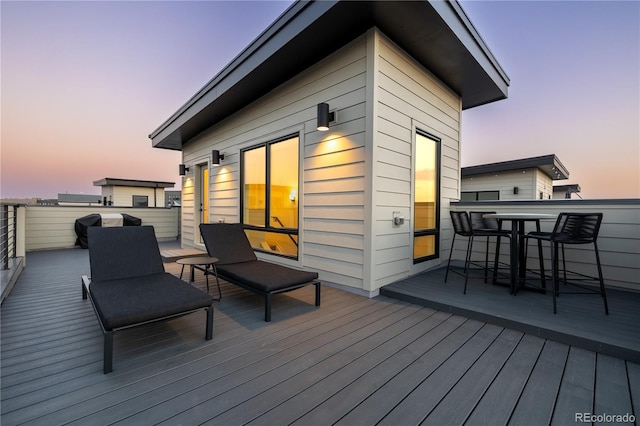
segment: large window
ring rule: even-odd
[[[245,230],[254,249],[290,257],[298,257],[298,193],[299,171],[299,136],[293,135],[249,148],[241,152],[241,186],[242,190],[241,199],[242,222],[245,226]]]
[[[440,139],[422,131],[416,133],[414,176],[415,187],[414,192],[414,263],[425,261],[438,257],[439,239],[439,218],[440,204],[439,200],[440,174]]]
[[[461,193],[460,201],[490,201],[499,200],[499,191],[467,191]]]

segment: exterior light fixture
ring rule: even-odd
[[[330,112],[328,103],[321,103],[317,105],[317,130],[322,131],[327,131],[329,128],[329,123],[336,121],[336,116],[335,112]]]
[[[224,154],[221,154],[219,150],[212,150],[212,154],[211,159],[212,164],[219,165],[220,163],[220,161],[224,160]]]
[[[189,171],[189,167],[186,167],[185,164],[179,164],[179,175],[181,176],[185,176],[187,171]]]

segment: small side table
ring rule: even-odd
[[[203,271],[206,279],[207,288],[207,292],[209,292],[209,283],[208,276],[211,274],[215,274],[218,288],[219,296],[217,301],[221,301],[221,290],[215,264],[220,260],[217,258],[202,256],[196,257],[189,257],[176,260],[176,263],[182,265],[180,276],[180,280],[182,278],[185,266],[188,265],[190,268],[189,284],[194,283],[194,270],[197,269]],[[208,271],[211,266],[212,272]]]

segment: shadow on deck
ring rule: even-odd
[[[445,268],[434,270],[388,285],[381,289],[382,295],[497,325],[593,351],[640,363],[640,293],[607,288],[607,296],[610,314],[605,316],[602,298],[594,294],[562,295],[558,298],[558,314],[553,314],[551,295],[522,289],[516,296],[509,294],[508,288],[484,283],[482,279],[469,279],[467,294],[463,294],[463,277],[449,273],[448,283],[444,282]]]

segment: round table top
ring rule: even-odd
[[[512,213],[490,213],[483,215],[483,217],[491,219],[516,220],[543,220],[548,219],[550,220],[555,219],[559,216],[557,214],[539,213],[521,213],[516,212]]]
[[[176,263],[183,265],[208,265],[216,263],[220,260],[214,257],[200,256],[196,257],[188,257],[176,260]]]

